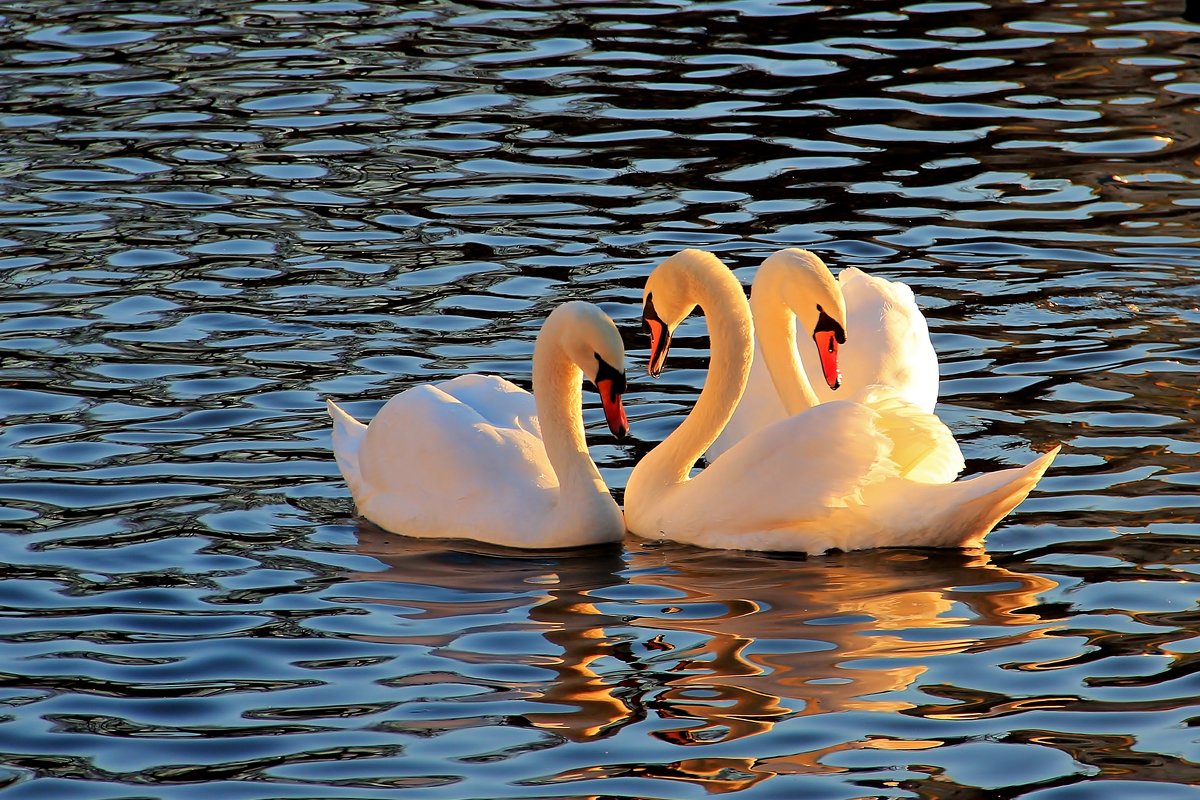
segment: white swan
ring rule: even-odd
[[[391,532],[420,537],[463,538],[520,548],[559,548],[619,540],[625,532],[622,514],[587,450],[582,419],[581,371],[597,386],[610,430],[620,438],[629,427],[620,399],[625,389],[624,351],[620,335],[610,318],[593,304],[577,301],[558,306],[547,318],[537,338],[533,358],[534,395],[499,377],[472,374],[441,383],[415,386],[390,399],[367,426],[358,422],[331,401],[326,404],[334,422],[333,445],[338,465],[362,516]]]
[[[933,413],[939,390],[938,363],[925,320],[908,285],[869,275],[853,267],[841,269],[836,282],[844,299],[846,326],[855,333],[837,353],[840,367],[840,387],[836,390],[826,385],[816,349],[801,345],[800,355],[814,395],[809,406],[837,399],[853,399],[868,386],[884,385],[894,388],[899,396],[926,412]],[[756,336],[755,351],[746,389],[729,422],[705,455],[711,462],[752,431],[787,417],[761,354],[761,346]],[[769,285],[771,268],[782,261],[802,261],[816,271],[828,273],[828,267],[814,253],[793,247],[770,255],[753,278],[751,297],[779,289]]]
[[[973,546],[1027,495],[1050,464],[1058,447],[1023,468],[1003,470],[965,481],[949,482],[963,465],[950,432],[938,421],[882,386],[863,398],[868,402],[837,401],[821,404],[750,434],[695,477],[688,478],[693,465],[725,425],[744,388],[752,354],[753,322],[741,286],[723,263],[710,253],[688,249],[664,261],[652,273],[645,286],[643,318],[651,334],[651,375],[660,372],[673,329],[698,303],[707,315],[711,346],[710,373],[691,413],[670,436],[635,465],[625,492],[626,525],[632,533],[649,538],[665,538],[707,547],[816,552],[890,546]],[[827,345],[841,323],[836,302],[816,304],[805,291],[791,291],[762,313],[784,317],[776,330],[780,335],[763,339],[764,357],[785,401],[804,391],[785,379],[805,380],[795,356],[795,315]],[[764,292],[759,304],[772,298]]]

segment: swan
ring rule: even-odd
[[[973,546],[1029,493],[1059,451],[1057,447],[1024,467],[1002,470],[964,481],[950,482],[964,465],[951,433],[938,419],[907,402],[888,386],[865,391],[861,402],[843,400],[820,404],[753,432],[692,479],[689,471],[727,422],[744,389],[750,365],[754,329],[750,307],[736,278],[714,254],[686,249],[662,262],[651,274],[644,289],[643,320],[651,335],[650,374],[660,374],[674,329],[698,304],[708,319],[711,347],[709,375],[691,413],[666,439],[643,458],[632,470],[625,493],[626,528],[645,538],[665,538],[710,548],[818,552],[892,546]],[[825,352],[825,378],[836,377],[836,349],[829,344],[854,332],[844,332],[844,312],[831,295],[832,281],[822,290],[809,275],[794,275],[782,297],[764,292],[756,301],[764,323],[764,358],[786,406],[804,394],[804,378],[795,353],[795,317]]]
[[[841,269],[836,281],[844,300],[847,325],[855,334],[839,351],[840,391],[818,380],[822,373],[817,350],[802,346],[800,353],[806,374],[812,378],[813,395],[805,407],[837,399],[852,398],[867,387],[881,385],[893,387],[899,396],[928,413],[932,413],[939,393],[938,358],[930,340],[928,326],[909,286],[871,275],[853,267]],[[711,462],[749,433],[787,416],[761,354],[761,346],[757,337],[747,387],[731,419],[705,455]],[[755,276],[750,295],[777,290],[770,275],[780,262],[798,260],[806,263],[816,272],[828,272],[828,268],[815,253],[791,247],[768,256]]]
[[[575,300],[556,307],[546,319],[536,340],[533,357],[533,395],[497,376],[470,374],[439,383],[415,386],[390,399],[368,425],[361,424],[330,400],[326,405],[333,422],[332,442],[337,464],[348,485],[360,515],[388,531],[411,536],[471,539],[516,548],[563,548],[620,540],[625,532],[622,514],[587,450],[582,417],[581,371],[598,389],[609,430],[620,439],[629,429],[621,399],[626,387],[623,342],[612,320],[595,305]]]

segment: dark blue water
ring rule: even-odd
[[[1173,5],[1115,0],[810,4],[777,2],[120,2],[0,3],[0,563],[0,795],[12,799],[539,798],[930,798],[1182,798],[1200,795],[1200,569],[1200,193],[1200,27],[1181,22]],[[800,559],[697,550],[636,540],[579,554],[524,554],[389,536],[357,522],[329,448],[326,396],[365,418],[407,385],[485,370],[527,385],[533,337],[546,313],[567,298],[596,300],[635,336],[642,282],[656,262],[685,245],[712,249],[747,278],[765,254],[790,245],[912,285],[925,308],[943,368],[941,415],[957,433],[972,473],[1025,462],[1060,442],[1066,447],[1033,496],[989,536],[986,553],[885,551]],[[639,378],[646,352],[631,350],[630,442],[608,439],[594,394],[586,396],[594,456],[618,494],[633,463],[685,415],[703,379],[707,346],[702,319],[684,325],[663,380]]]

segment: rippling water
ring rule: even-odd
[[[752,798],[1183,798],[1200,782],[1198,395],[1200,32],[1164,5],[1119,0],[814,4],[771,2],[180,2],[0,3],[0,559],[0,783],[5,798],[379,798],[593,797],[696,798],[733,791]],[[595,299],[635,336],[641,284],[656,261],[685,245],[714,249],[746,279],[765,254],[793,244],[912,285],[923,302],[943,365],[941,414],[959,435],[971,472],[1024,463],[1060,441],[1067,447],[1037,491],[988,538],[988,553],[885,551],[801,559],[703,551],[639,541],[584,553],[524,554],[402,539],[357,523],[329,449],[325,396],[365,418],[408,384],[489,370],[527,384],[533,335],[550,308],[568,298]],[[633,441],[613,444],[589,395],[593,452],[618,493],[634,461],[682,419],[702,382],[707,346],[702,319],[686,323],[664,380],[634,379],[629,401]]]

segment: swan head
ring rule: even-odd
[[[838,346],[846,342],[846,309],[843,294],[835,278],[825,263],[815,254],[799,248],[789,248],[774,253],[765,260],[759,270],[766,291],[775,291],[796,315],[803,330],[809,333],[817,349],[824,379],[831,389],[839,388]],[[754,284],[760,285],[757,276]]]
[[[622,439],[628,432],[628,422],[622,403],[622,395],[626,392],[625,361],[624,348],[621,336],[611,318],[597,306],[583,301],[572,301],[561,306],[554,312],[554,316],[564,316],[566,320],[561,339],[562,346],[566,354],[595,386],[600,396],[607,424],[614,436]]]
[[[712,253],[694,249],[685,249],[663,261],[651,273],[645,285],[643,296],[643,328],[651,338],[648,372],[653,377],[658,377],[663,369],[674,329],[696,308],[697,283],[726,282],[736,288],[737,295],[741,295],[742,289],[726,265]]]

